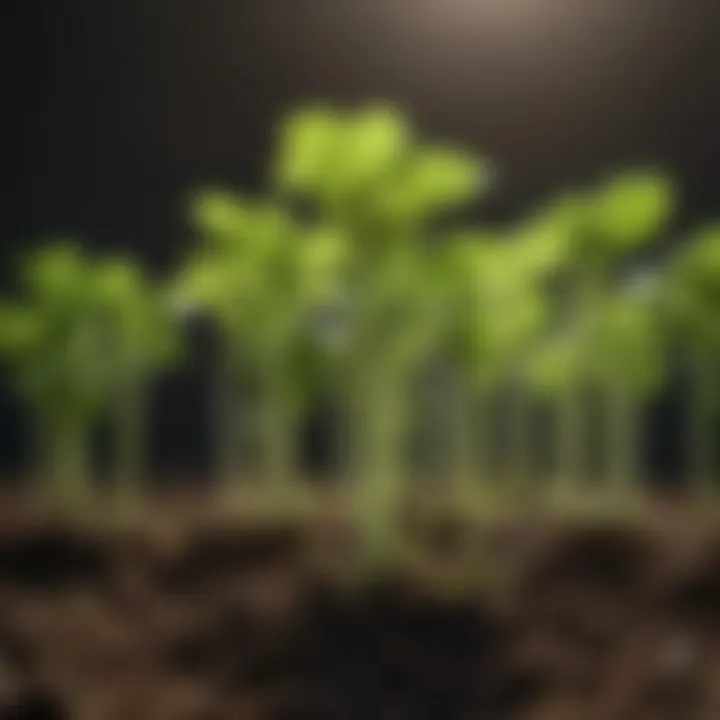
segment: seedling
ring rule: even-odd
[[[655,298],[625,291],[605,301],[598,314],[598,322],[591,335],[593,345],[589,348],[590,374],[595,384],[604,390],[605,412],[609,448],[608,452],[609,470],[607,481],[610,498],[620,501],[629,497],[637,489],[639,448],[642,444],[638,431],[643,400],[657,391],[662,383],[664,374],[664,346]]]
[[[680,347],[681,356],[685,369],[689,371],[689,413],[688,432],[689,467],[692,487],[699,500],[715,494],[714,479],[713,421],[720,397],[715,376],[720,352],[720,325],[718,321],[718,299],[720,295],[720,229],[712,226],[701,230],[681,252],[670,267],[666,300],[666,316],[672,337]]]
[[[148,397],[154,376],[178,359],[181,351],[181,343],[173,321],[171,307],[165,298],[162,289],[151,284],[135,261],[124,257],[104,259],[95,270],[94,281],[97,288],[99,308],[103,317],[103,330],[108,356],[107,362],[112,381],[112,406],[115,446],[115,488],[118,499],[124,504],[137,501],[142,491],[146,451]]]
[[[664,176],[652,172],[636,171],[621,175],[591,191],[565,196],[548,211],[558,229],[566,239],[568,252],[565,276],[565,291],[560,295],[567,308],[560,323],[561,329],[556,341],[550,343],[536,369],[540,386],[552,387],[560,393],[558,444],[560,493],[564,493],[582,479],[583,439],[579,435],[584,416],[583,397],[588,388],[597,388],[597,380],[592,369],[601,346],[597,333],[608,297],[615,293],[615,275],[628,255],[658,238],[673,211],[674,197],[672,185]]]
[[[260,396],[256,419],[260,432],[264,475],[270,485],[280,488],[292,480],[296,473],[294,444],[304,391],[302,356],[307,350],[316,309],[326,303],[334,290],[334,277],[343,261],[342,238],[333,233],[301,228],[281,206],[245,198],[226,192],[209,191],[199,195],[193,207],[193,218],[204,239],[203,247],[178,278],[176,292],[184,301],[205,311],[213,318],[222,338],[223,356],[218,374],[221,411],[216,430],[219,438],[218,461],[223,487],[235,487],[241,474],[238,446],[238,388],[254,387]]]
[[[601,489],[615,509],[638,485],[638,426],[644,401],[662,385],[668,363],[667,339],[678,341],[692,370],[691,459],[694,488],[703,497],[711,488],[713,469],[711,424],[720,397],[713,376],[720,352],[717,299],[720,295],[720,235],[715,227],[702,232],[643,296],[618,280],[633,254],[662,235],[672,214],[675,193],[669,180],[656,172],[631,171],[598,186],[567,195],[507,229],[455,228],[454,213],[483,194],[494,179],[488,165],[460,148],[423,141],[395,107],[383,105],[341,111],[318,105],[299,109],[281,123],[266,199],[226,190],[206,190],[195,196],[188,213],[201,241],[166,289],[150,281],[135,262],[121,256],[96,262],[75,245],[62,241],[31,255],[23,269],[22,298],[0,308],[0,350],[37,422],[37,459],[54,495],[70,504],[86,500],[90,493],[89,433],[105,415],[115,419],[117,497],[138,499],[142,487],[148,391],[154,377],[179,357],[180,337],[170,313],[178,307],[197,310],[212,320],[221,343],[217,372],[217,462],[221,488],[237,490],[245,463],[239,418],[242,409],[259,443],[264,488],[291,496],[301,471],[295,454],[303,414],[317,397],[332,398],[343,412],[344,475],[368,562],[374,562],[398,542],[395,522],[410,473],[405,449],[426,372],[439,367],[454,387],[449,440],[431,438],[449,455],[447,494],[468,507],[484,492],[490,508],[507,489],[526,500],[535,468],[533,413],[537,399],[549,400],[557,411],[558,482],[550,490],[566,496],[584,486],[586,392],[598,395],[604,408],[608,473]],[[491,400],[509,399],[509,453],[505,456],[506,486],[491,483]]]
[[[29,406],[35,419],[36,441],[34,462],[51,496],[64,505],[74,506],[89,499],[91,475],[88,442],[89,433],[107,401],[112,381],[97,298],[93,264],[77,245],[61,241],[38,250],[27,257],[22,269],[22,300],[17,303],[5,303],[0,312],[0,350],[13,371],[18,392]]]
[[[405,439],[410,379],[430,349],[437,325],[431,303],[433,250],[429,245],[432,225],[448,211],[474,198],[486,183],[486,172],[480,162],[452,148],[419,144],[403,117],[390,107],[376,106],[365,110],[341,113],[318,107],[308,108],[292,116],[282,128],[279,155],[276,165],[278,182],[284,191],[315,200],[322,223],[338,228],[350,244],[346,291],[346,352],[343,359],[344,395],[352,443],[349,469],[371,556],[389,542],[402,472],[399,462],[400,449]]]

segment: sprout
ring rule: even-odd
[[[610,435],[610,485],[621,499],[632,491],[637,472],[638,439],[637,432],[640,402],[659,388],[664,377],[664,344],[657,316],[648,296],[635,294],[615,295],[605,301],[599,314],[589,349],[589,371],[599,386],[604,388],[608,431]]]
[[[21,273],[24,296],[20,302],[5,305],[0,312],[0,352],[13,370],[17,390],[32,409],[38,431],[37,464],[55,497],[64,503],[73,504],[87,500],[90,491],[87,435],[108,397],[112,380],[107,368],[108,355],[103,333],[103,324],[94,289],[93,264],[77,245],[62,240],[31,253],[26,257]]]
[[[284,487],[294,472],[294,446],[297,419],[307,393],[299,356],[306,351],[312,332],[312,317],[318,309],[327,305],[338,289],[337,279],[343,271],[346,249],[343,235],[329,225],[308,230],[302,227],[281,204],[259,199],[253,199],[222,191],[222,216],[234,219],[223,226],[226,230],[221,243],[217,243],[217,225],[206,218],[198,224],[204,241],[202,248],[178,274],[173,284],[172,295],[176,304],[191,307],[214,320],[224,345],[222,366],[218,373],[218,464],[224,487],[234,487],[240,475],[239,405],[238,396],[242,387],[245,401],[249,399],[247,388],[258,393],[258,419],[265,475],[274,487]],[[294,128],[291,134],[310,132],[307,128]],[[211,206],[219,193],[213,190],[209,196]],[[306,139],[294,139],[302,145]],[[295,161],[286,158],[289,167]]]
[[[651,239],[663,230],[671,218],[675,207],[675,197],[674,188],[669,179],[661,174],[650,171],[635,171],[619,176],[600,188],[594,200],[593,223],[599,236],[614,250],[621,252],[633,249]]]
[[[99,306],[104,318],[103,332],[108,352],[108,366],[112,376],[114,390],[112,399],[115,430],[116,492],[122,501],[136,501],[141,492],[145,451],[144,447],[148,391],[154,375],[179,359],[181,347],[162,289],[154,286],[147,280],[138,264],[130,258],[114,257],[103,260],[95,270],[94,279]]]
[[[720,388],[715,380],[716,366],[720,357],[720,324],[718,320],[720,308],[720,230],[717,226],[710,226],[700,230],[670,266],[667,291],[663,305],[663,317],[671,337],[679,343],[690,372],[689,441],[688,445],[692,484],[698,497],[704,497],[713,492],[714,462],[712,426],[720,397]]]
[[[585,399],[589,391],[601,400],[607,425],[604,435],[610,466],[606,490],[618,501],[636,487],[638,422],[645,402],[663,383],[668,367],[666,339],[678,342],[692,370],[692,479],[699,493],[708,491],[713,473],[711,424],[720,399],[720,385],[714,378],[720,350],[720,228],[712,225],[698,232],[665,271],[649,268],[627,275],[624,268],[631,255],[661,237],[673,218],[676,194],[671,180],[655,170],[632,170],[579,192],[568,192],[506,229],[451,228],[450,217],[490,190],[496,180],[493,165],[458,146],[423,140],[394,105],[378,103],[345,111],[316,103],[299,109],[281,122],[271,169],[271,196],[258,198],[223,188],[206,189],[191,197],[187,216],[201,243],[168,283],[154,283],[133,259],[119,256],[97,260],[71,240],[60,240],[29,256],[21,271],[21,299],[0,305],[0,355],[14,372],[17,390],[31,407],[42,430],[42,455],[53,463],[47,475],[64,500],[83,501],[90,491],[86,436],[106,413],[116,420],[116,489],[122,498],[137,497],[141,488],[147,396],[154,377],[183,357],[178,325],[198,316],[211,320],[222,343],[217,372],[218,416],[218,468],[223,487],[236,486],[244,460],[239,415],[246,408],[261,447],[262,473],[273,488],[285,492],[298,474],[295,443],[302,414],[316,397],[338,401],[346,417],[347,468],[367,561],[381,560],[390,545],[408,468],[404,452],[418,397],[427,391],[425,377],[437,369],[447,383],[451,411],[440,420],[452,436],[438,442],[448,454],[453,495],[465,506],[482,481],[489,490],[490,404],[503,392],[510,420],[508,470],[516,489],[526,493],[533,462],[533,411],[539,398],[556,406],[560,489],[575,489],[583,479]]]
[[[317,192],[338,148],[342,126],[339,118],[334,110],[320,105],[314,105],[297,110],[281,122],[278,140],[278,153],[275,159],[274,175],[275,184],[284,189],[303,192]]]
[[[446,213],[474,199],[486,186],[489,176],[482,163],[468,154],[450,147],[422,144],[399,113],[392,107],[378,105],[357,111],[334,112],[314,106],[303,110],[283,125],[279,155],[283,190],[310,196],[316,203],[320,226],[338,229],[346,244],[340,276],[346,305],[342,313],[344,350],[337,359],[344,381],[344,398],[351,429],[352,453],[350,464],[357,499],[366,514],[364,530],[370,557],[387,545],[400,488],[402,469],[400,451],[407,430],[409,396],[414,375],[436,354],[446,321],[444,285],[437,273],[440,256],[425,243],[434,223]]]

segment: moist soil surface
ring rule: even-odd
[[[329,512],[308,519],[244,517],[157,508],[134,521],[112,522],[99,514],[82,522],[24,512],[6,507],[0,519],[0,719],[91,720],[473,720],[717,720],[720,716],[720,535],[689,518],[615,521],[511,520],[464,524],[447,517],[423,518],[407,529],[407,541],[391,563],[370,573],[361,573],[347,522]]]

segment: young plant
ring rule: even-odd
[[[223,485],[234,487],[240,475],[237,426],[239,391],[254,388],[259,395],[258,420],[264,476],[271,487],[284,488],[296,475],[295,448],[297,425],[305,391],[299,357],[306,349],[315,310],[333,290],[334,276],[342,262],[342,240],[336,233],[304,230],[281,207],[261,201],[252,201],[229,193],[212,191],[199,196],[193,208],[193,217],[205,240],[203,249],[184,271],[178,281],[180,295],[210,314],[220,331],[224,355],[218,375],[221,412],[216,430],[219,438],[218,457]]]
[[[597,339],[592,337],[605,300],[614,290],[614,275],[628,256],[658,237],[671,216],[674,205],[674,194],[670,180],[654,172],[634,171],[619,176],[591,191],[563,198],[550,209],[549,214],[568,239],[568,253],[564,276],[564,289],[559,298],[569,309],[559,323],[567,329],[561,331],[557,346],[548,348],[539,373],[541,385],[547,385],[545,381],[557,379],[558,371],[562,370],[564,376],[555,389],[561,391],[560,427],[559,434],[560,475],[579,474],[582,461],[582,440],[578,436],[584,413],[583,395],[592,383],[589,372],[591,358],[588,349],[596,346]],[[558,479],[563,492],[575,486],[582,478],[570,476]]]
[[[598,322],[591,336],[592,342],[588,355],[591,375],[597,387],[602,388],[609,448],[609,471],[607,482],[610,499],[617,502],[625,501],[638,487],[638,459],[642,443],[638,433],[641,403],[661,385],[664,372],[664,343],[658,318],[655,287],[650,295],[627,290],[607,299],[598,313]]]
[[[439,351],[449,360],[449,372],[452,376],[452,410],[450,416],[454,494],[461,504],[469,501],[477,490],[479,477],[487,484],[489,473],[487,465],[490,447],[488,414],[490,401],[509,375],[511,365],[516,369],[519,351],[538,320],[541,304],[534,302],[518,262],[517,248],[484,231],[463,231],[450,238],[446,245],[448,309],[444,342]],[[483,427],[476,427],[476,418]]]
[[[411,379],[418,365],[422,364],[438,328],[432,277],[434,250],[430,242],[434,232],[434,223],[448,211],[473,198],[486,182],[484,169],[476,160],[452,148],[419,144],[403,118],[390,107],[379,106],[343,113],[320,107],[305,108],[289,118],[282,128],[276,180],[284,192],[315,200],[322,223],[339,229],[349,244],[345,294],[346,349],[343,362],[345,404],[349,415],[352,452],[350,467],[355,495],[362,514],[366,550],[373,557],[387,549],[400,490],[401,470],[398,460],[405,433]]]
[[[5,303],[0,310],[0,350],[14,372],[17,390],[30,408],[35,419],[37,443],[35,462],[50,495],[64,505],[73,506],[88,500],[91,491],[88,434],[107,401],[111,380],[106,362],[108,358],[102,332],[102,319],[98,309],[93,265],[76,245],[65,242],[59,242],[30,253],[22,269],[23,299],[16,303]]]
[[[103,332],[106,345],[108,369],[112,379],[112,409],[114,429],[115,492],[121,503],[136,502],[141,496],[146,455],[145,441],[147,429],[148,396],[155,374],[178,359],[181,348],[169,307],[160,288],[153,286],[144,275],[138,264],[127,257],[107,258],[97,266],[94,279],[97,290],[99,307],[104,319]]]
[[[689,389],[688,442],[690,479],[692,490],[700,500],[715,494],[714,421],[720,397],[720,385],[716,378],[718,364],[720,360],[720,237],[720,227],[710,226],[700,231],[680,253],[670,267],[666,298],[666,316],[672,338],[679,346],[682,361],[689,372]]]
[[[548,403],[553,412],[554,468],[552,472],[548,498],[552,501],[563,501],[574,495],[581,489],[585,475],[586,448],[584,391],[587,380],[587,334],[576,324],[569,324],[550,333],[535,355],[529,374],[531,386],[538,398]]]

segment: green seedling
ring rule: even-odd
[[[550,343],[538,365],[537,373],[539,384],[547,389],[551,387],[559,393],[560,413],[558,443],[560,490],[564,493],[582,479],[583,442],[580,432],[584,416],[583,397],[594,382],[592,376],[593,352],[598,346],[598,339],[593,336],[607,299],[615,292],[614,276],[628,256],[657,238],[671,217],[674,205],[674,193],[670,181],[660,174],[646,171],[634,171],[619,176],[596,189],[580,194],[566,196],[552,206],[546,215],[567,241],[567,258],[564,275],[565,287],[559,299],[567,306],[557,340]]]
[[[193,218],[205,241],[203,247],[178,278],[176,292],[186,302],[209,312],[222,336],[224,357],[218,374],[221,415],[216,429],[219,438],[218,457],[223,486],[234,487],[240,477],[237,422],[238,404],[237,388],[255,387],[259,397],[256,419],[259,427],[264,474],[270,485],[281,489],[296,475],[294,444],[303,397],[303,357],[308,351],[314,313],[334,292],[335,276],[343,262],[343,238],[334,232],[302,229],[286,211],[277,205],[248,199],[225,192],[209,191],[199,196],[193,208]]]
[[[681,348],[682,358],[689,372],[690,391],[688,395],[690,401],[688,431],[689,466],[693,491],[700,500],[715,493],[714,441],[713,425],[720,396],[720,386],[716,378],[716,371],[720,354],[720,325],[719,319],[720,279],[720,228],[711,226],[700,231],[671,264],[665,301],[666,315],[671,336]]]
[[[135,261],[124,257],[104,259],[95,270],[94,283],[97,289],[99,309],[102,313],[104,321],[103,330],[108,358],[107,363],[112,382],[111,413],[113,417],[115,448],[115,495],[122,504],[136,503],[142,492],[146,454],[145,442],[147,431],[148,398],[155,375],[179,359],[182,348],[169,305],[161,288],[152,284]]]
[[[445,213],[475,197],[486,183],[486,170],[473,158],[452,148],[422,145],[402,117],[391,107],[377,106],[358,111],[338,112],[322,107],[308,107],[291,116],[281,129],[275,180],[284,192],[314,200],[322,223],[339,229],[349,242],[345,318],[346,348],[342,358],[344,393],[352,443],[349,470],[363,522],[368,554],[373,556],[388,544],[402,475],[398,460],[407,429],[408,392],[415,369],[423,363],[438,328],[432,277],[433,251],[430,246],[434,223]]]
[[[93,265],[80,248],[68,242],[59,242],[29,254],[22,268],[22,299],[17,303],[5,303],[0,310],[0,350],[13,371],[18,392],[30,408],[35,421],[37,441],[34,460],[51,496],[66,505],[75,505],[89,499],[91,479],[88,440],[89,433],[107,401],[112,380],[107,363],[108,357],[103,334],[103,323],[97,300]]]
[[[586,395],[599,395],[605,410],[609,469],[604,487],[614,506],[637,486],[638,419],[644,402],[664,379],[666,333],[680,344],[692,369],[692,458],[694,487],[704,496],[711,488],[713,469],[711,424],[720,396],[714,374],[720,353],[717,300],[720,296],[720,234],[715,227],[701,233],[646,296],[618,284],[618,276],[631,256],[661,235],[671,216],[674,202],[672,184],[660,174],[637,170],[559,200],[521,223],[501,231],[454,230],[454,212],[478,198],[492,183],[489,166],[460,148],[423,141],[398,110],[384,104],[344,111],[318,105],[299,109],[282,122],[272,163],[268,201],[223,190],[205,190],[193,200],[189,216],[202,241],[166,290],[153,284],[125,257],[96,262],[71,243],[60,243],[32,254],[24,268],[21,300],[0,306],[0,354],[13,370],[17,388],[37,420],[38,460],[53,493],[68,504],[85,500],[90,494],[89,433],[104,415],[113,414],[116,428],[116,488],[121,498],[138,498],[142,485],[147,398],[153,377],[179,357],[179,335],[169,315],[176,306],[197,310],[212,320],[222,344],[217,373],[217,458],[221,487],[236,490],[244,462],[240,413],[245,411],[259,442],[264,486],[287,495],[297,486],[296,444],[303,413],[320,394],[337,402],[343,411],[348,483],[368,562],[378,561],[397,544],[396,519],[409,472],[405,448],[426,373],[439,368],[454,388],[449,441],[433,438],[450,457],[452,496],[468,506],[479,489],[499,495],[504,488],[490,484],[491,401],[499,397],[509,400],[508,486],[526,498],[534,464],[533,414],[537,398],[549,399],[557,409],[558,491],[575,492],[584,480]]]
[[[626,291],[608,298],[600,309],[597,318],[597,324],[592,330],[588,358],[591,378],[597,387],[602,388],[609,448],[608,452],[609,468],[607,483],[610,498],[619,502],[630,497],[637,488],[639,472],[638,466],[639,448],[642,444],[639,435],[640,410],[644,400],[659,389],[664,377],[664,342],[660,326],[656,297]]]
[[[478,489],[478,477],[487,484],[489,473],[487,463],[490,449],[488,408],[489,400],[508,376],[510,363],[517,363],[518,351],[536,317],[534,312],[541,306],[532,304],[523,276],[512,263],[519,255],[513,255],[514,248],[483,231],[465,231],[450,238],[447,244],[449,313],[444,341],[440,351],[450,359],[450,371],[455,375],[453,404],[452,431],[454,491],[461,503],[468,501]],[[485,427],[475,427],[475,417]]]
[[[451,238],[447,248],[451,271],[449,276],[453,310],[448,327],[452,328],[448,344],[463,389],[456,401],[457,416],[454,423],[456,482],[461,497],[476,488],[478,475],[486,484],[490,474],[487,464],[490,448],[490,418],[487,414],[491,399],[501,390],[510,389],[510,439],[508,471],[510,483],[506,490],[526,491],[532,464],[532,388],[528,374],[533,364],[536,345],[546,330],[550,315],[547,299],[547,286],[563,263],[567,247],[565,239],[543,215],[538,215],[508,231],[491,233],[484,231],[463,231]],[[478,406],[481,427],[475,430],[472,419]],[[481,467],[473,467],[476,457]]]

